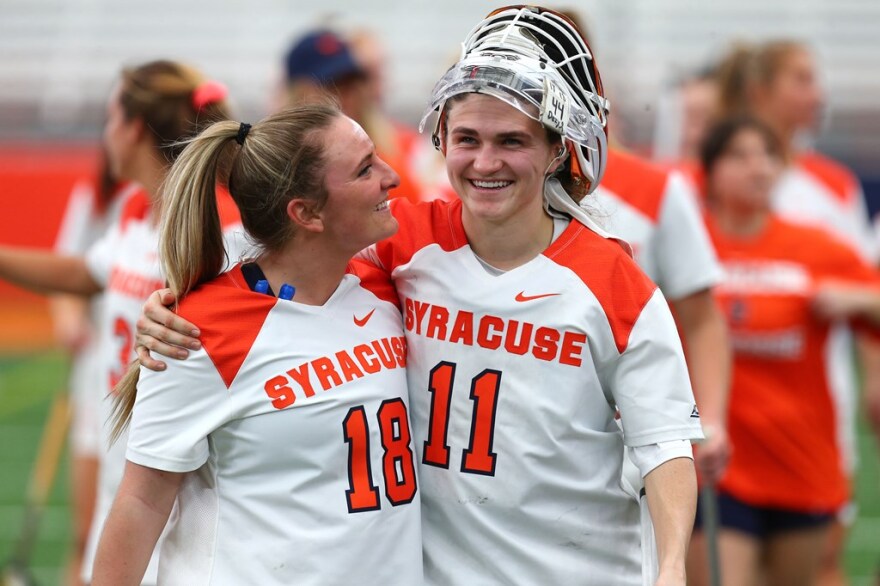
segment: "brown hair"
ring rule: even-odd
[[[753,116],[744,115],[723,119],[710,128],[701,146],[700,153],[700,159],[703,171],[707,179],[706,194],[707,201],[712,201],[713,197],[708,179],[718,160],[726,154],[732,141],[743,131],[748,130],[757,132],[762,138],[769,153],[773,156],[781,159],[784,155],[782,145],[778,137],[769,126]]]
[[[122,71],[120,103],[127,119],[141,119],[155,137],[157,148],[170,165],[183,150],[182,140],[193,136],[213,122],[230,118],[225,100],[220,98],[199,104],[194,98],[196,90],[208,81],[199,71],[185,65],[166,60],[158,60],[132,68],[127,68]]]
[[[753,89],[757,87],[768,87],[774,82],[789,56],[806,48],[802,43],[792,40],[774,40],[755,46],[744,44],[736,44],[718,66],[719,110],[721,118],[726,118],[748,114],[752,109],[751,102]]]
[[[217,276],[224,267],[226,260],[221,227],[217,208],[215,186],[223,177],[223,169],[229,168],[228,189],[240,212],[243,225],[251,237],[265,250],[279,251],[295,233],[286,211],[289,202],[295,198],[310,199],[318,210],[326,203],[324,143],[319,134],[342,114],[333,104],[312,104],[289,109],[266,118],[249,129],[238,147],[237,140],[244,135],[244,127],[237,122],[225,121],[216,123],[194,138],[186,141],[184,150],[172,167],[165,184],[163,198],[163,219],[160,237],[160,257],[168,283],[178,300],[199,285]],[[132,368],[118,385],[114,417],[114,435],[120,433],[128,422],[135,399],[139,368]]]

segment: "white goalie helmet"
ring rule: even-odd
[[[484,93],[502,100],[561,136],[565,145],[572,153],[571,164],[566,166],[574,181],[586,194],[593,191],[604,173],[607,151],[606,127],[609,103],[603,94],[602,84],[589,47],[575,24],[565,16],[553,10],[530,6],[510,6],[495,11],[471,30],[462,44],[462,56],[435,85],[430,104],[420,123],[420,132],[433,112],[439,112],[432,138],[436,147],[442,150],[444,108],[448,99],[463,93]]]

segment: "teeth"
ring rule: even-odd
[[[384,200],[384,201],[375,207],[375,211],[382,211],[388,209],[389,205],[388,200]]]
[[[509,181],[486,181],[472,180],[472,182],[476,187],[481,188],[486,188],[495,189],[505,187],[513,182]]]

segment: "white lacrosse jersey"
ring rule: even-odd
[[[589,207],[595,205],[599,215],[608,231],[628,242],[632,247],[635,260],[644,271],[660,288],[667,299],[673,301],[714,286],[721,279],[721,270],[703,223],[695,197],[686,181],[678,172],[665,170],[633,155],[612,148],[609,152],[606,172],[595,193],[595,200],[587,196],[583,204]]]
[[[306,305],[251,291],[237,267],[188,295],[180,304],[178,314],[201,327],[203,348],[184,361],[170,361],[164,373],[142,369],[129,435],[127,459],[147,467],[188,474],[183,481],[160,555],[159,582],[168,585],[376,585],[418,585],[422,583],[420,508],[406,385],[406,345],[395,297],[385,301],[363,286],[359,278],[349,273],[323,307]]]
[[[110,440],[112,407],[111,391],[136,357],[134,350],[136,325],[147,297],[154,291],[165,287],[158,260],[159,232],[152,219],[148,194],[142,191],[128,198],[117,224],[86,253],[86,262],[92,276],[105,290],[100,341],[101,399],[100,403],[101,443],[97,500],[83,565],[84,578],[89,581],[100,534],[123,475],[125,464],[125,435],[112,444]],[[242,247],[245,241],[237,210],[229,195],[222,191],[218,193],[218,203],[228,257],[237,260],[243,252]],[[144,579],[143,584],[155,584],[157,567],[155,554]]]
[[[624,444],[635,446],[702,436],[678,336],[664,298],[618,243],[603,237],[574,220],[542,254],[516,269],[493,275],[469,247],[461,221],[461,201],[415,205],[393,201],[392,208],[401,225],[398,234],[369,251],[375,262],[391,273],[401,301],[409,353],[408,370],[411,411],[422,486],[425,581],[432,585],[640,585],[639,504],[620,487]],[[615,407],[620,409],[625,436],[615,422]]]

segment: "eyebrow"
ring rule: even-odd
[[[357,165],[355,169],[355,175],[357,175],[366,163],[371,160],[374,155],[374,150],[371,149],[369,153],[362,158]]]
[[[532,136],[525,131],[515,131],[503,132],[493,135],[495,138],[506,139],[513,138],[523,140],[528,139]],[[453,128],[450,132],[450,134],[462,134],[476,136],[479,134],[476,130],[468,127],[459,126]]]

